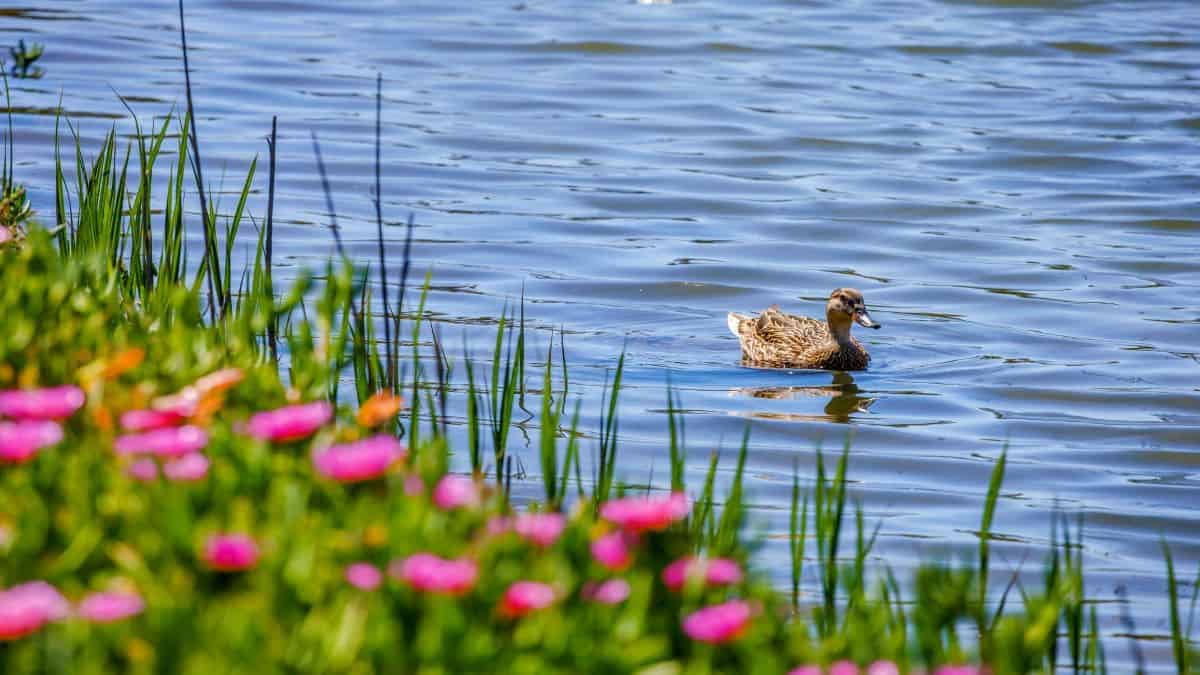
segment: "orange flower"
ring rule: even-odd
[[[112,380],[124,373],[136,367],[142,363],[145,357],[145,350],[140,347],[132,347],[121,352],[109,359],[107,361],[102,372],[103,377],[107,380]]]
[[[402,398],[387,391],[381,390],[372,395],[368,400],[363,403],[358,412],[356,418],[359,425],[369,428],[373,428],[382,425],[396,416],[402,408],[404,403]]]

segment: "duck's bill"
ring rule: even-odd
[[[865,327],[876,329],[881,328],[881,324],[874,321],[866,310],[856,311],[853,317],[854,321]]]

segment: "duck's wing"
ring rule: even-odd
[[[755,332],[758,338],[768,343],[790,347],[816,345],[826,342],[829,334],[825,322],[813,318],[788,314],[781,311],[778,305],[773,305],[761,313],[755,321]]]

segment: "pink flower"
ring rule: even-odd
[[[800,666],[789,671],[787,675],[823,675],[823,671],[819,666],[813,665],[803,665],[805,666]]]
[[[858,667],[854,662],[847,660],[839,660],[839,661],[832,663],[829,668],[829,675],[858,675],[859,671]]]
[[[697,578],[702,579],[705,586],[730,585],[740,582],[743,576],[741,569],[736,561],[726,558],[700,559],[693,556],[686,556],[673,562],[663,570],[662,577],[664,584],[671,590],[678,591],[686,584],[689,578]]]
[[[518,581],[509,586],[501,599],[499,611],[503,615],[510,618],[516,618],[547,607],[553,604],[556,598],[555,590],[547,584],[531,581]]]
[[[152,482],[158,478],[158,465],[155,459],[149,458],[140,458],[130,463],[126,470],[129,475],[136,480],[143,482]]]
[[[869,665],[866,671],[866,675],[901,675],[898,667],[893,661],[879,660]]]
[[[291,405],[252,415],[245,426],[245,433],[253,437],[274,442],[286,442],[299,440],[309,437],[333,418],[333,408],[328,402],[320,401],[306,404]]]
[[[404,581],[415,589],[426,592],[453,595],[461,595],[472,588],[478,578],[478,567],[474,560],[466,559],[446,560],[430,553],[417,553],[401,561],[396,561],[389,565],[389,574]]]
[[[629,497],[611,500],[602,505],[600,511],[601,517],[630,532],[660,531],[688,515],[690,508],[687,497],[683,493],[675,492],[666,497],[657,496]]]
[[[185,482],[194,482],[202,480],[207,476],[210,466],[210,461],[203,453],[193,452],[176,459],[165,462],[163,466],[163,473],[170,481]]]
[[[23,420],[14,422],[0,421],[0,463],[23,463],[32,459],[41,449],[59,442],[63,439],[63,430],[56,421]]]
[[[151,454],[163,457],[180,457],[202,450],[208,443],[208,433],[203,429],[192,424],[179,427],[164,428],[118,436],[114,442],[114,450],[118,455],[141,454]]]
[[[454,474],[446,474],[436,485],[433,492],[433,501],[441,510],[450,510],[458,508],[475,507],[479,505],[482,499],[478,485],[472,479],[465,476]]]
[[[353,586],[361,590],[372,591],[380,587],[383,581],[383,575],[379,568],[369,563],[363,562],[350,564],[345,570],[345,579]]]
[[[0,641],[13,640],[24,637],[42,628],[46,623],[64,618],[70,611],[67,601],[53,586],[41,581],[34,581],[9,588],[0,592]]]
[[[391,436],[382,434],[354,442],[332,446],[313,455],[313,464],[318,473],[340,482],[357,482],[376,478],[383,475],[393,463],[402,459],[405,455],[405,449],[398,440]]]
[[[485,526],[485,532],[489,535],[494,536],[498,536],[506,533],[513,528],[514,519],[510,517],[500,516],[499,515],[490,517]]]
[[[987,671],[977,666],[965,665],[944,665],[938,668],[933,675],[979,675]]]
[[[416,497],[422,495],[425,489],[424,483],[420,476],[416,473],[412,473],[404,476],[403,487],[404,494],[411,497]]]
[[[0,415],[19,420],[62,420],[69,417],[82,406],[85,400],[84,392],[78,386],[64,385],[55,387],[22,390],[18,389],[0,391]]]
[[[255,566],[259,557],[259,549],[255,541],[247,535],[241,534],[214,534],[207,539],[203,555],[204,560],[211,569],[223,572],[234,572],[247,570]]]
[[[635,536],[621,531],[617,531],[602,536],[592,542],[590,548],[593,558],[601,565],[611,571],[622,571],[630,565],[633,557],[631,548],[636,542]]]
[[[617,578],[598,583],[588,582],[581,590],[581,596],[585,599],[602,604],[613,605],[621,603],[629,597],[631,590],[630,584],[624,579]]]
[[[145,607],[143,599],[137,593],[119,592],[102,592],[88,595],[79,603],[78,614],[89,621],[97,623],[109,623],[141,614]]]
[[[188,417],[176,410],[161,410],[148,409],[144,410],[130,410],[121,415],[120,424],[123,429],[132,432],[141,432],[175,426],[185,421]]]
[[[682,626],[685,633],[694,640],[711,644],[722,644],[739,638],[749,625],[753,612],[751,605],[747,602],[740,600],[732,600],[721,604],[705,607],[690,614],[684,618]]]
[[[566,525],[566,519],[561,513],[523,513],[516,516],[514,523],[514,529],[519,536],[543,548],[549,547],[557,540],[564,530]]]

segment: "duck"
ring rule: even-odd
[[[826,305],[826,321],[781,312],[779,305],[773,305],[755,316],[729,312],[727,316],[728,328],[739,339],[744,365],[760,367],[817,369],[849,371],[866,369],[870,361],[870,356],[864,346],[850,334],[853,322],[874,330],[882,327],[870,317],[861,291],[851,288],[838,288],[831,292]]]

